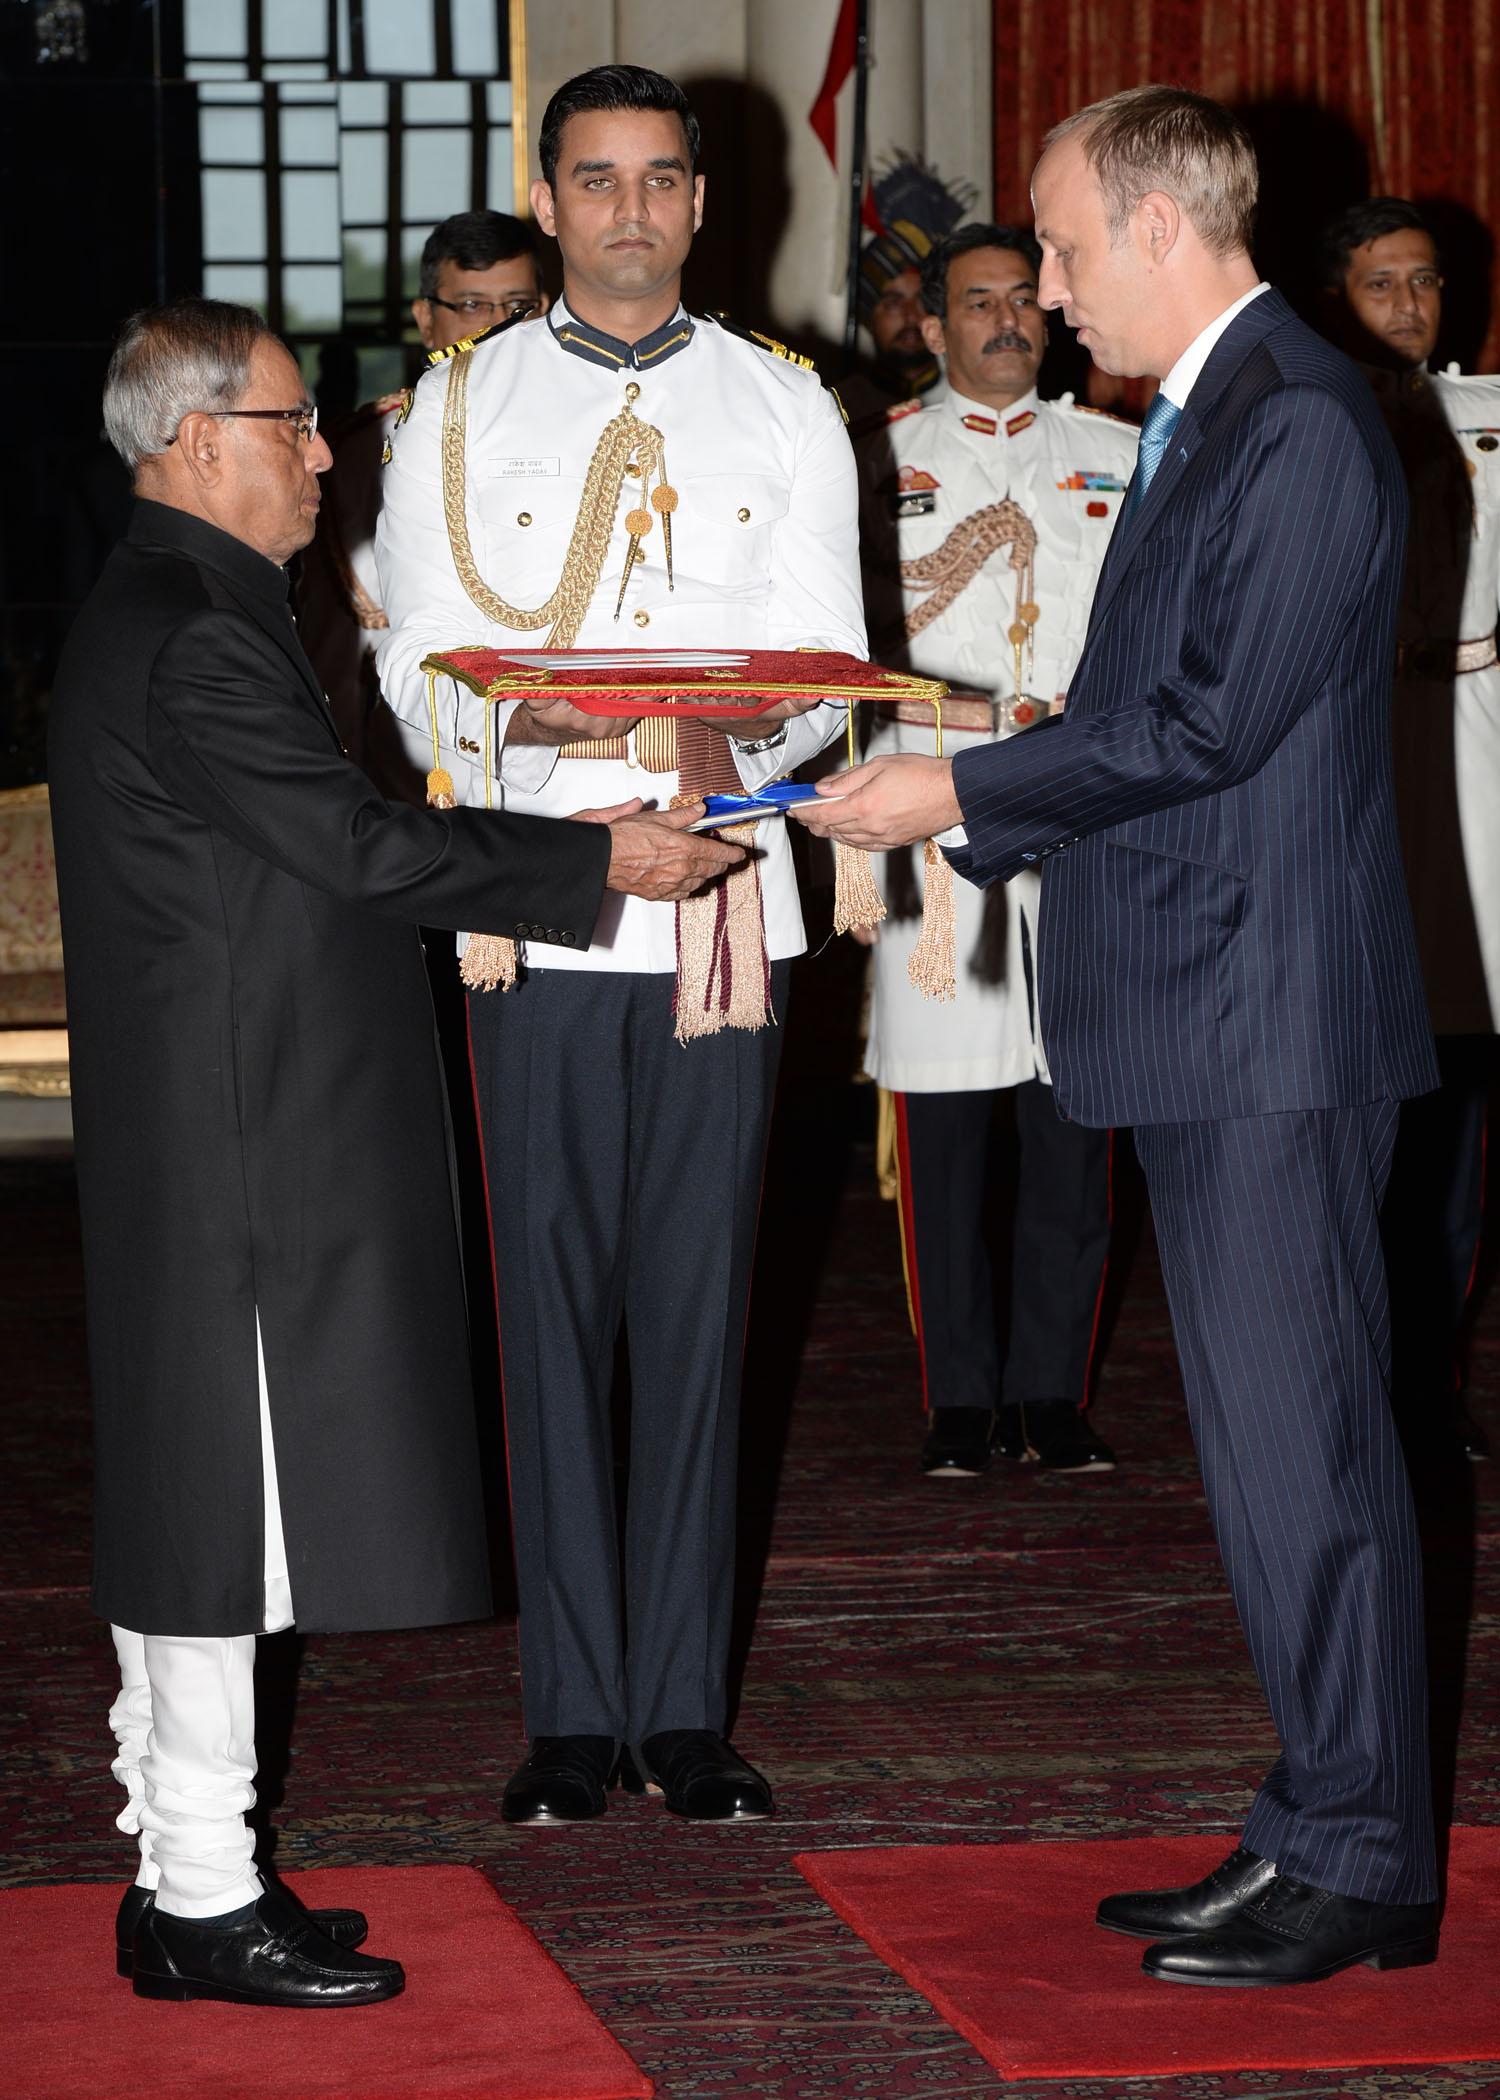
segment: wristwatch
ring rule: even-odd
[[[731,738],[736,744],[739,751],[747,755],[761,754],[777,749],[785,742],[789,724],[784,720],[771,735],[756,741],[744,741],[730,732]]]

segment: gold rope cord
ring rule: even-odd
[[[1015,689],[1018,700],[1024,690],[1039,609],[1035,601],[1033,568],[1038,534],[1023,510],[1009,498],[961,519],[935,551],[900,562],[900,575],[905,586],[927,586],[930,595],[904,615],[903,632],[909,641],[948,608],[1001,546],[1011,545],[1010,565],[1017,574],[1016,617],[1006,634],[1015,652]]]
[[[632,384],[626,390],[626,404],[601,434],[588,470],[581,502],[558,584],[543,605],[530,611],[510,604],[483,582],[474,559],[466,518],[466,424],[469,369],[473,353],[471,348],[458,351],[451,360],[442,432],[442,475],[445,519],[456,571],[470,599],[496,624],[522,631],[551,626],[544,646],[564,649],[573,646],[601,577],[628,465],[638,466],[643,495],[652,478],[664,483],[664,440],[660,431],[636,416],[632,405],[640,390]]]

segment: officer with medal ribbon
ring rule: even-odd
[[[723,1740],[732,1579],[738,1386],[761,1173],[790,966],[805,942],[784,824],[763,823],[742,875],[675,910],[605,909],[587,947],[542,946],[533,928],[465,947],[470,1022],[492,1218],[517,1571],[527,1755],[501,1809],[509,1821],[575,1819],[603,1812],[612,1776],[661,1791],[673,1812],[708,1819],[770,1814],[770,1788]],[[733,735],[697,720],[593,718],[546,692],[495,704],[421,668],[426,657],[459,646],[835,649],[864,657],[853,455],[837,403],[782,346],[683,309],[679,276],[704,206],[696,121],[676,84],[643,68],[609,65],[565,83],[544,113],[533,213],[563,251],[564,295],[544,320],[462,343],[425,375],[394,443],[376,552],[391,626],[379,653],[384,692],[423,759],[464,805],[543,814],[761,785],[786,773],[842,732],[844,708],[784,700]],[[619,1553],[609,1411],[614,1342],[622,1320],[629,1345],[632,1407],[628,1512]]]
[[[894,1098],[896,1156],[909,1293],[921,1355],[928,1428],[922,1467],[939,1478],[985,1471],[996,1435],[1004,1453],[1068,1471],[1107,1470],[1115,1460],[1082,1411],[1109,1236],[1109,1133],[1062,1121],[1055,1108],[1039,1032],[1034,967],[1038,873],[1028,871],[986,892],[957,883],[955,1004],[926,998],[908,973],[919,930],[921,858],[905,847],[888,854],[866,1069]],[[945,753],[1016,734],[1059,709],[1082,645],[1095,584],[1136,454],[1136,432],[1104,414],[1038,398],[1035,381],[1047,340],[1036,288],[1040,251],[1029,230],[971,223],[934,248],[923,270],[927,346],[946,361],[946,385],[919,402],[899,405],[859,445],[863,554],[872,652],[880,662],[946,679],[953,691],[940,710]],[[983,1223],[986,1138],[999,1089],[1013,1090],[1020,1150],[1008,1351],[1002,1380]],[[907,701],[880,705],[867,755],[935,751],[933,709]]]
[[[1350,207],[1324,229],[1320,269],[1334,332],[1370,380],[1401,459],[1411,510],[1395,666],[1393,756],[1403,855],[1442,1081],[1441,1089],[1405,1103],[1383,1218],[1391,1286],[1394,1399],[1410,1446],[1457,1449],[1473,1460],[1490,1456],[1487,1434],[1458,1402],[1457,1342],[1481,1230],[1487,1105],[1500,1019],[1500,668],[1495,644],[1500,594],[1500,377],[1428,371],[1441,323],[1443,278],[1434,232],[1409,200],[1381,196]]]

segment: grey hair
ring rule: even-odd
[[[146,459],[163,453],[175,437],[182,419],[194,410],[211,412],[237,406],[251,383],[251,362],[256,343],[271,335],[262,316],[244,306],[198,298],[183,298],[162,306],[139,310],[126,321],[110,360],[103,400],[104,425],[111,444],[133,474]]]
[[[1221,258],[1250,249],[1258,194],[1258,163],[1249,136],[1227,108],[1206,96],[1158,83],[1122,91],[1082,109],[1048,132],[1042,150],[1075,133],[1102,191],[1109,239],[1118,242],[1137,203],[1154,189],[1171,196],[1210,252]]]

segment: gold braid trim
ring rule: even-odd
[[[905,637],[913,638],[949,607],[980,571],[993,552],[1011,544],[1010,566],[1018,572],[1018,590],[1033,560],[1037,543],[1036,531],[1022,508],[1008,498],[971,514],[954,527],[939,547],[927,555],[900,562],[901,581],[909,586],[927,586],[930,594],[904,616]]]
[[[638,464],[643,492],[651,479],[663,480],[664,438],[657,429],[636,416],[631,402],[637,389],[627,389],[627,403],[601,434],[588,470],[579,510],[558,584],[545,603],[532,611],[511,605],[483,582],[473,556],[466,515],[466,408],[472,346],[461,346],[451,360],[442,432],[442,473],[445,519],[456,571],[470,599],[496,624],[522,631],[551,626],[544,647],[572,648],[600,579],[629,462]]]

